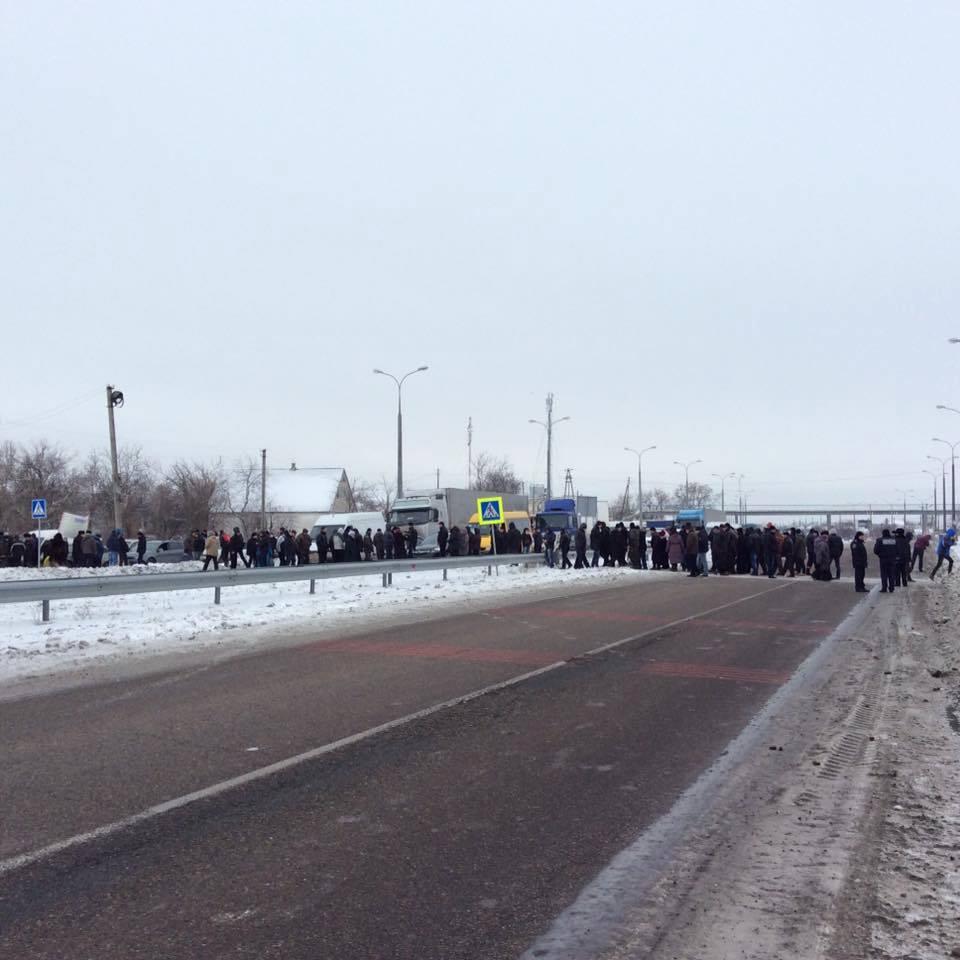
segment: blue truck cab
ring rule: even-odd
[[[546,499],[542,510],[536,514],[537,529],[544,535],[548,529],[552,529],[558,536],[562,530],[566,530],[572,538],[579,524],[576,501],[570,498]]]

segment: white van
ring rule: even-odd
[[[309,533],[311,541],[311,549],[316,550],[315,543],[317,537],[322,529],[329,538],[334,531],[351,526],[358,530],[362,536],[368,528],[374,533],[379,528],[384,529],[384,519],[382,514],[378,512],[355,512],[351,513],[327,514],[319,516]]]

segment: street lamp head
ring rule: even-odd
[[[952,338],[948,338],[948,342],[952,344],[956,344],[960,343],[960,338],[954,337],[950,337]]]
[[[424,365],[417,368],[418,369],[414,372],[419,372],[428,370],[428,366]]]
[[[374,368],[372,372],[375,374],[385,374],[383,373],[385,372],[380,369],[376,368]]]

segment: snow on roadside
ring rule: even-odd
[[[960,577],[951,577],[923,592],[923,614],[901,635],[901,655],[894,669],[895,678],[902,674],[905,689],[890,737],[896,771],[881,829],[876,902],[871,925],[872,957],[923,960],[960,955],[960,674],[958,615],[960,611]]]
[[[50,674],[109,659],[151,656],[218,645],[252,643],[262,637],[262,627],[302,627],[319,617],[323,626],[353,623],[370,614],[388,616],[391,610],[415,611],[470,598],[555,587],[559,583],[613,582],[638,573],[629,569],[551,571],[545,567],[501,567],[498,575],[487,577],[486,568],[451,570],[445,583],[439,570],[394,574],[392,587],[384,588],[379,575],[317,581],[316,594],[311,597],[306,581],[223,588],[221,606],[212,604],[212,588],[51,602],[51,622],[43,624],[38,603],[3,605],[0,632],[0,684],[31,676]],[[0,568],[0,581],[72,577],[146,576],[171,572],[169,568],[152,566],[92,569],[57,568],[40,571],[22,568]],[[200,563],[177,564],[177,572],[194,569],[199,570]]]

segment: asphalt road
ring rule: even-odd
[[[232,661],[0,704],[3,739],[0,769],[0,957],[153,958],[233,957],[334,958],[500,958],[518,956],[614,855],[674,802],[858,600],[849,578],[833,584],[720,576],[705,581],[638,576],[635,585],[450,617],[238,658]],[[143,810],[456,697],[553,664],[563,665],[272,773],[16,867],[11,859],[135,815]]]

